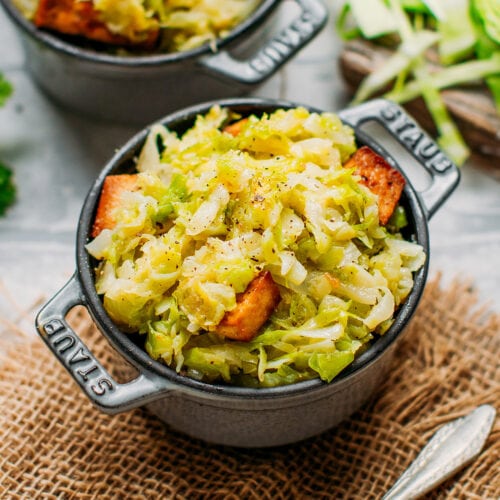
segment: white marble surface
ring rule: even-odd
[[[25,70],[23,53],[13,28],[4,13],[0,10],[0,69],[14,85],[15,93],[6,106],[0,110],[0,160],[14,168],[19,195],[17,202],[0,222],[0,321],[0,334],[6,331],[5,322],[17,322],[26,332],[34,332],[33,321],[38,301],[47,299],[63,285],[74,269],[74,240],[80,208],[87,191],[97,173],[113,151],[135,132],[137,128],[99,123],[77,116],[55,106],[34,84]],[[461,184],[451,198],[439,211],[430,223],[431,241],[431,275],[442,271],[446,283],[454,278],[471,281],[478,290],[481,301],[490,301],[493,309],[500,312],[500,186],[494,175],[479,167],[479,161],[470,161],[462,170]],[[267,97],[279,97],[333,111],[341,109],[347,102],[347,95],[335,63],[341,45],[335,35],[332,18],[323,32],[290,63],[255,93]],[[500,161],[491,167],[500,169]]]

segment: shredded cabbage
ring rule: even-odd
[[[96,287],[111,318],[126,331],[145,334],[145,347],[150,356],[195,379],[258,387],[281,385],[318,377],[329,382],[347,366],[375,335],[385,333],[396,311],[413,287],[413,274],[426,260],[421,245],[404,240],[399,232],[402,206],[394,217],[400,222],[383,227],[379,224],[377,197],[359,182],[355,172],[342,166],[356,149],[353,131],[331,113],[318,114],[299,108],[250,117],[236,137],[222,130],[225,124],[236,118],[229,110],[213,107],[206,115],[198,117],[193,127],[181,136],[161,126],[153,126],[137,162],[139,190],[122,194],[120,207],[114,211],[115,228],[103,230],[86,248],[100,262],[96,272]],[[262,270],[268,270],[280,288],[281,301],[259,333],[250,342],[230,341],[217,333],[217,324],[237,303],[237,297]]]
[[[464,85],[474,88],[486,83],[490,91],[497,109],[500,114],[500,0],[349,0],[344,0],[337,21],[338,32],[345,40],[360,37],[369,40],[378,46],[394,48],[394,53],[362,81],[353,102],[361,102],[375,94],[385,91],[385,97],[400,104],[421,97],[435,125],[439,145],[458,166],[463,165],[470,155],[470,151],[446,106],[440,93],[441,89],[458,87]],[[436,65],[434,51],[440,64]]]
[[[124,36],[130,40],[140,42],[145,33],[150,30],[158,28],[158,22],[153,16],[153,11],[146,11],[143,0],[121,0],[118,2],[115,0],[92,0],[93,6],[99,14],[100,19],[105,23],[107,27],[112,33]]]
[[[214,43],[217,38],[223,38],[237,25],[249,16],[261,2],[261,0],[144,0],[145,6],[158,20],[161,31],[163,48],[170,51],[180,51],[189,50],[206,43]]]
[[[204,44],[214,44],[217,39],[226,37],[229,32],[248,17],[255,10],[262,0],[105,0],[77,0],[92,3],[100,19],[112,33],[123,36],[134,43],[141,43],[148,32],[159,30],[160,34],[158,50],[170,52],[191,50]],[[33,19],[37,10],[38,0],[13,0],[16,6],[26,18]]]

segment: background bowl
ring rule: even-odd
[[[104,412],[114,413],[145,405],[162,420],[185,433],[215,443],[249,447],[273,446],[297,441],[319,433],[337,424],[358,409],[375,391],[389,368],[395,346],[415,311],[425,284],[429,260],[414,276],[414,286],[406,301],[397,311],[393,325],[384,335],[374,340],[371,346],[329,384],[317,379],[280,387],[256,389],[204,383],[178,374],[173,370],[151,359],[133,336],[124,333],[109,319],[95,290],[94,279],[95,261],[86,251],[102,185],[106,175],[134,171],[134,160],[148,135],[148,129],[144,129],[119,150],[99,175],[88,195],[82,209],[77,237],[77,271],[67,284],[39,313],[36,320],[38,331],[49,347],[94,404]],[[429,251],[428,220],[455,188],[459,180],[458,169],[443,155],[435,144],[398,106],[383,100],[376,100],[338,114],[345,123],[354,127],[358,145],[369,145],[399,169],[410,157],[431,176],[431,184],[425,191],[417,191],[408,180],[401,202],[406,208],[409,223],[404,237],[417,242]],[[114,348],[140,373],[131,383],[119,384],[105,370],[66,322],[65,317],[70,309],[79,304],[86,306],[100,330]],[[205,113],[215,104],[232,109],[244,116],[299,106],[295,103],[257,99],[234,99],[207,103],[180,111],[160,121],[170,129],[182,133],[192,125],[196,116]],[[368,122],[381,126],[380,131],[367,133],[363,128]],[[398,148],[392,147],[394,139]],[[391,145],[391,153],[385,148]]]
[[[52,99],[66,107],[88,116],[118,122],[144,125],[171,111],[198,102],[230,95],[243,95],[255,89],[320,32],[327,20],[328,12],[321,0],[294,0],[300,11],[297,17],[277,35],[269,40],[269,34],[276,20],[275,10],[280,5],[280,0],[264,0],[248,18],[233,29],[228,36],[217,41],[215,54],[207,44],[189,51],[135,56],[116,55],[77,45],[73,39],[38,28],[23,16],[10,0],[0,0],[1,4],[18,29],[25,52],[27,67],[34,80]],[[232,56],[233,51],[239,59]]]

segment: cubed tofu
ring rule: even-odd
[[[372,192],[378,196],[379,218],[381,224],[386,225],[395,209],[399,201],[405,185],[405,180],[401,173],[390,165],[387,161],[367,146],[363,146],[354,153],[344,166],[348,168],[354,168],[356,173],[361,177],[361,183],[369,188]]]
[[[274,281],[270,272],[266,271],[260,274],[252,280],[245,291],[238,296],[236,308],[226,313],[223,319],[216,328],[216,332],[221,335],[228,338],[240,341],[250,341],[256,336],[260,329],[268,319],[280,301],[280,294],[278,286]]]
[[[115,45],[135,45],[147,48],[153,47],[159,35],[159,30],[155,29],[145,33],[143,38],[139,41],[133,41],[124,36],[112,33],[105,24],[99,18],[99,13],[93,8],[93,3],[89,1],[69,0],[40,0],[34,18],[34,23],[36,26],[53,30],[63,34],[81,36],[92,40]]]
[[[115,226],[116,222],[113,217],[112,213],[114,209],[120,205],[122,192],[136,190],[138,186],[137,179],[137,174],[124,174],[120,175],[110,175],[106,177],[103,185],[91,234],[92,237],[96,237],[103,229],[111,229]]]
[[[248,122],[248,118],[244,118],[240,120],[230,124],[225,127],[224,127],[223,131],[228,133],[236,137],[236,136],[240,134],[241,131],[243,126]]]

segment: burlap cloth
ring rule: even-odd
[[[427,286],[423,300],[397,355],[392,372],[372,401],[337,428],[303,442],[274,449],[244,450],[210,445],[175,432],[142,409],[111,417],[96,411],[40,340],[16,344],[0,370],[0,498],[193,498],[228,499],[251,498],[380,498],[415,457],[418,452],[440,425],[469,411],[479,404],[488,403],[500,407],[500,315],[486,314],[487,308],[478,306],[475,293],[462,283],[444,287],[437,276]],[[499,456],[500,417],[497,421],[480,457],[433,492],[430,498],[500,499]],[[75,327],[106,366],[114,356],[81,309],[72,318]]]

